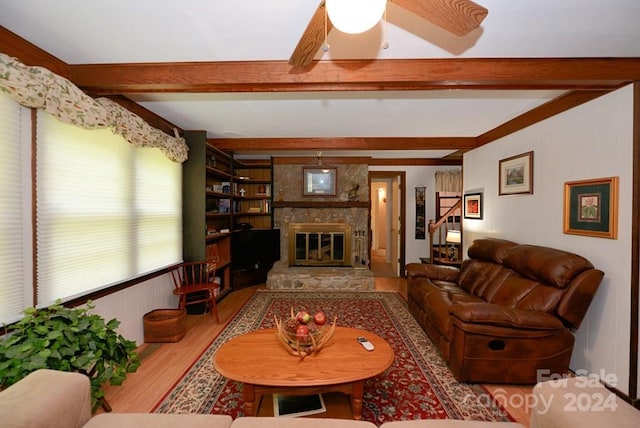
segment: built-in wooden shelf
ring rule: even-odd
[[[274,208],[369,208],[369,201],[273,201],[272,206]]]

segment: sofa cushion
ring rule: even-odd
[[[488,301],[495,292],[495,288],[501,286],[508,277],[512,275],[512,271],[504,267],[500,264],[479,260],[470,259],[465,262],[460,271],[457,282],[460,287],[467,292],[476,295]]]
[[[411,278],[418,277],[425,277],[438,280],[454,282],[458,276],[459,270],[456,268],[448,266],[419,263],[410,263],[405,266],[407,277]]]
[[[493,263],[489,261],[470,259],[462,266],[458,280],[459,286],[466,291],[480,297],[487,302],[520,309],[541,311],[547,313],[554,313],[563,295],[564,290],[574,277],[592,266],[587,260],[577,255],[549,248],[526,245],[501,247],[504,251],[499,251],[504,257],[503,264]],[[490,251],[480,251],[485,241],[495,250],[495,240],[474,240],[475,252],[483,254]]]
[[[433,419],[431,420],[413,420],[388,422],[381,425],[381,428],[524,428],[524,426],[518,423],[512,422],[502,422],[480,421],[467,420],[441,419]]]
[[[551,315],[539,311],[523,310],[510,308],[495,304],[479,303],[468,303],[464,304],[455,304],[450,306],[449,313],[464,322],[486,324],[524,329],[534,329],[549,330],[562,329],[563,325],[559,319]]]
[[[302,419],[298,418],[276,417],[240,417],[235,420],[232,425],[233,428],[297,428],[302,426],[306,428],[374,428],[377,426],[372,423],[365,421],[343,419],[321,418],[306,418]]]
[[[229,428],[232,424],[232,417],[225,415],[180,414],[131,413],[104,413],[96,416],[89,421],[84,428],[143,428],[147,427],[152,428],[171,428],[178,427],[201,428]]]
[[[563,290],[526,278],[514,272],[501,284],[494,283],[491,289],[491,294],[485,297],[488,302],[497,304],[512,308],[517,308],[527,310],[539,311],[547,313],[553,313],[563,295]]]
[[[493,238],[481,238],[473,241],[467,252],[469,257],[469,258],[493,263],[502,264],[503,260],[507,254],[508,250],[517,245],[516,243],[506,240]]]
[[[523,244],[509,249],[503,261],[503,265],[513,270],[530,279],[564,289],[578,275],[585,270],[594,268],[588,260],[578,255],[557,249]]]

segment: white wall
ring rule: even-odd
[[[631,252],[631,227],[633,120],[633,89],[628,86],[465,154],[464,159],[464,192],[484,191],[484,220],[463,220],[465,251],[474,238],[485,236],[499,237],[519,242],[553,247],[570,251],[584,256],[605,273],[605,277],[578,333],[571,363],[572,370],[585,369],[592,373],[615,374],[618,378],[617,388],[628,394]],[[618,236],[617,240],[563,234],[563,187],[566,181],[617,176],[620,180],[619,193]],[[498,160],[534,150],[534,195],[498,196]]]
[[[422,186],[426,187],[426,219],[427,225],[429,219],[435,219],[435,172],[453,169],[459,170],[460,166],[370,166],[368,171],[405,171],[406,175],[406,183],[400,183],[406,190],[406,199],[405,203],[406,211],[405,238],[405,263],[420,262],[420,257],[428,257],[428,247],[429,243],[428,232],[425,239],[415,239],[415,224],[416,220],[415,211],[415,187]]]
[[[173,286],[169,273],[129,288],[94,301],[96,307],[92,312],[100,315],[108,321],[115,318],[121,322],[118,332],[127,339],[135,341],[139,346],[144,342],[143,315],[155,309],[172,308],[178,308],[178,298],[172,295]]]

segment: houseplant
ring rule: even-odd
[[[45,368],[63,371],[79,372],[88,375],[91,381],[93,411],[101,404],[104,398],[102,387],[107,382],[112,385],[121,385],[128,373],[135,372],[140,364],[135,342],[127,340],[116,331],[120,323],[116,318],[107,322],[100,316],[90,312],[95,306],[92,302],[88,302],[85,308],[65,308],[59,301],[50,307],[41,309],[27,308],[24,312],[25,316],[18,322],[6,328],[8,334],[0,340],[0,389],[15,383],[37,369]]]

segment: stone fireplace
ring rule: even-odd
[[[373,290],[373,275],[369,268],[367,259],[369,220],[368,164],[361,159],[353,163],[330,163],[331,159],[326,159],[327,164],[337,167],[336,195],[331,197],[308,197],[302,195],[302,168],[310,164],[293,164],[288,161],[281,163],[274,157],[273,162],[273,184],[274,192],[273,211],[274,227],[280,229],[281,259],[274,264],[267,277],[267,289],[324,289],[347,290]],[[348,193],[355,185],[359,185],[358,200],[349,200]]]

